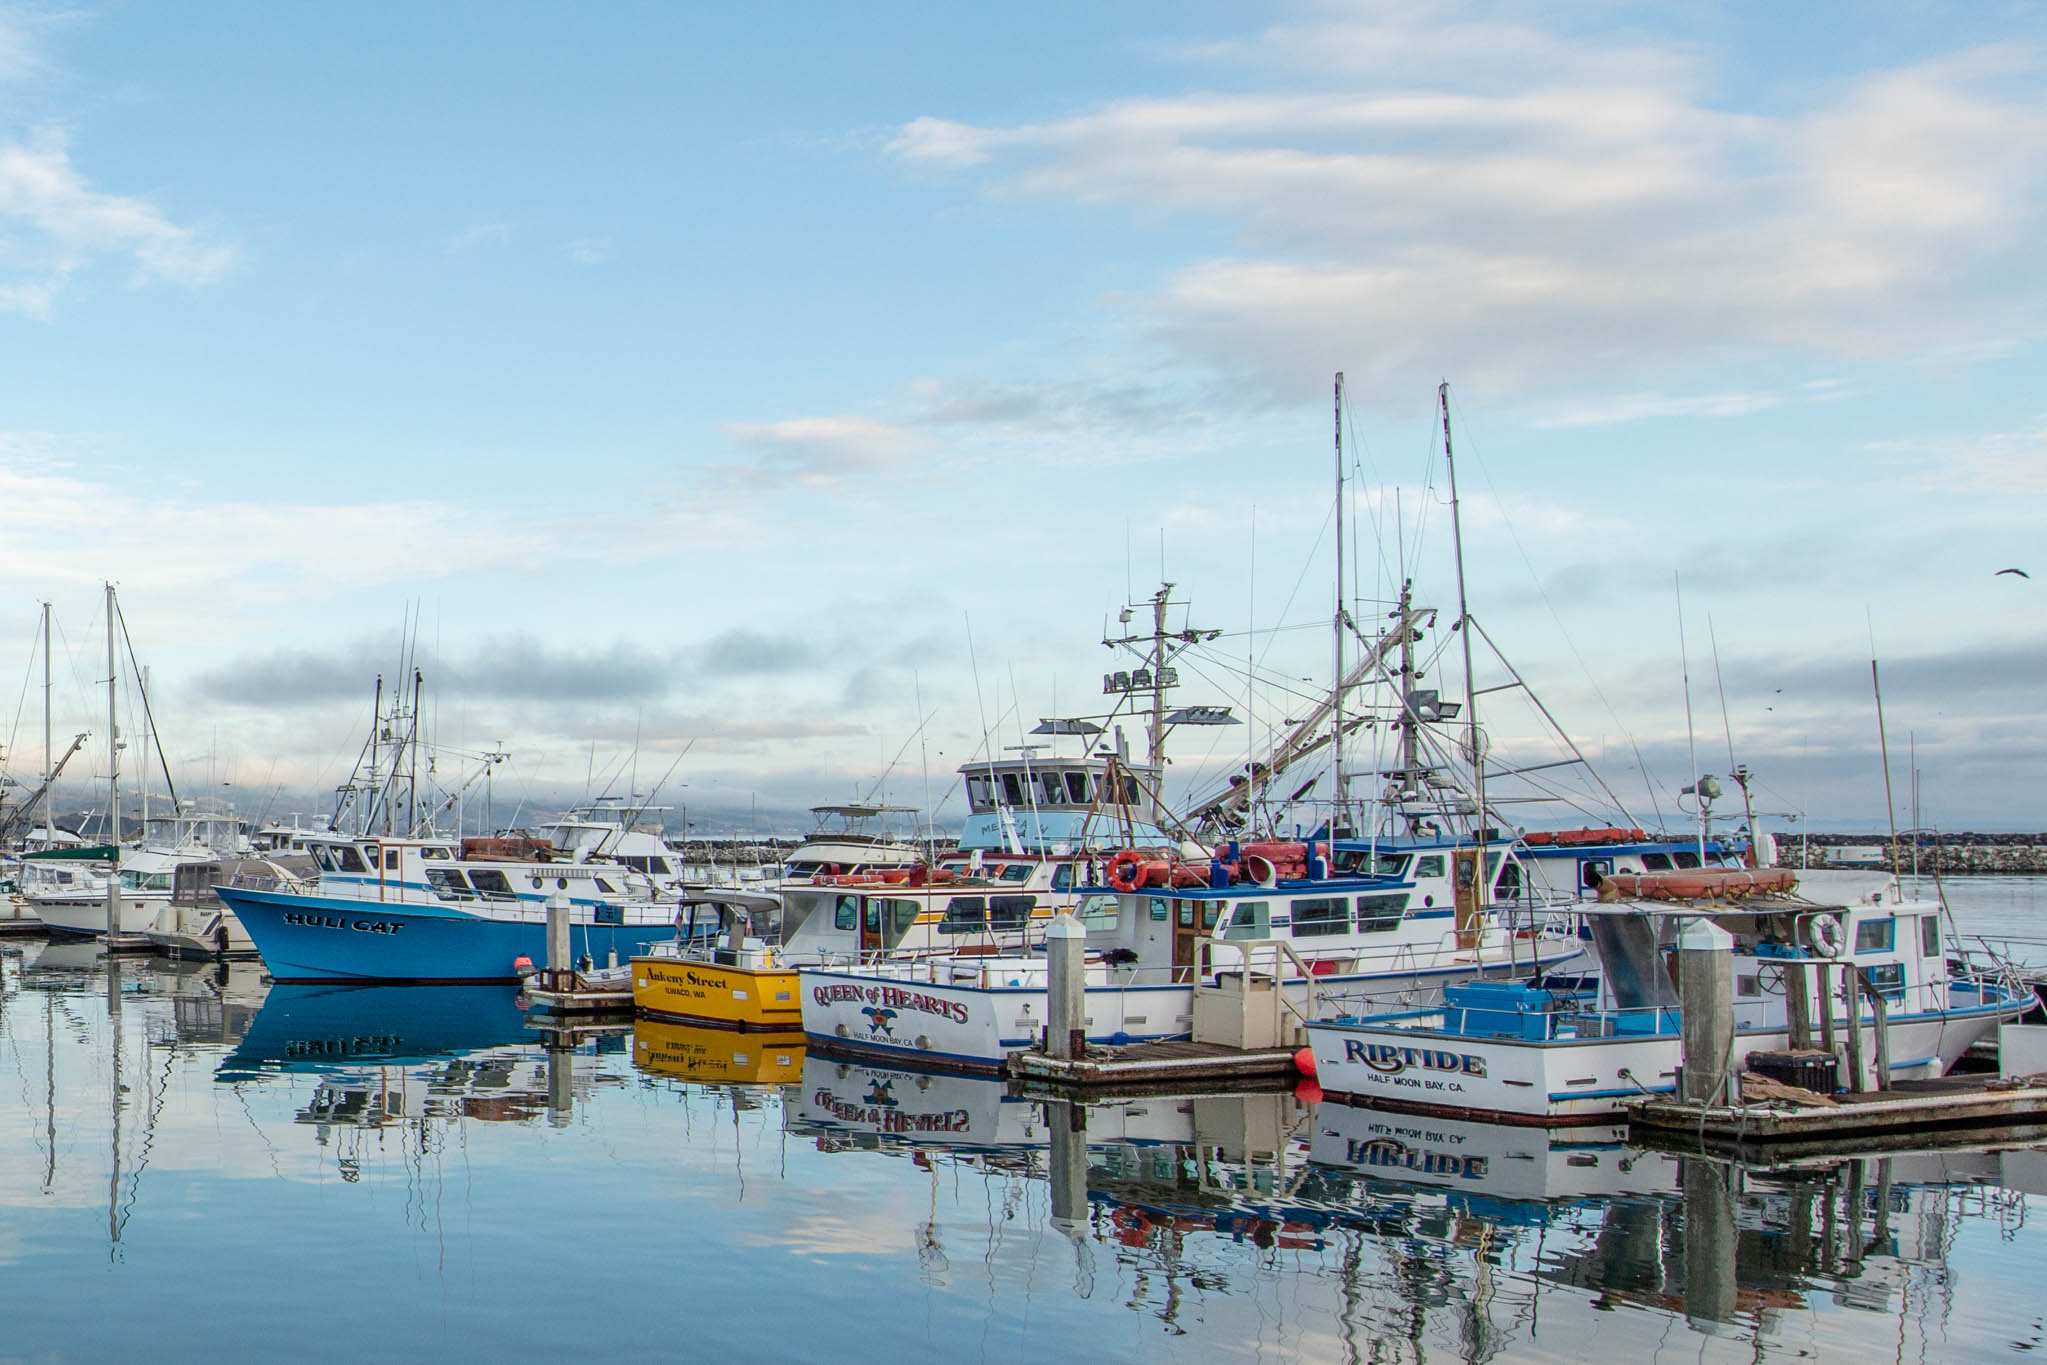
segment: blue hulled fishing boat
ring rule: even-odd
[[[673,935],[674,903],[659,899],[648,876],[618,865],[558,862],[541,842],[521,839],[440,840],[337,834],[306,838],[307,851],[321,868],[316,888],[299,893],[218,887],[217,892],[238,918],[278,981],[400,981],[479,982],[518,980],[520,961],[544,962],[548,902],[559,894],[570,902],[572,952],[597,964],[624,960]]]

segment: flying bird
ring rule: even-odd
[[[2030,579],[2030,575],[2027,571],[2017,568],[2005,568],[1996,572],[1993,576],[2001,576],[2009,574],[2018,576],[2023,578]]]

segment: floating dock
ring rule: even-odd
[[[1083,1057],[1064,1060],[1035,1049],[1011,1055],[1007,1073],[1031,1092],[1085,1093],[1088,1098],[1099,1098],[1102,1091],[1123,1094],[1149,1093],[1190,1083],[1238,1083],[1261,1089],[1290,1086],[1300,1079],[1293,1049],[1245,1050],[1212,1043],[1180,1041],[1135,1044],[1118,1047],[1090,1046]]]
[[[1699,1151],[1742,1159],[1787,1160],[1803,1152],[1851,1151],[1859,1156],[1925,1145],[1930,1133],[1965,1133],[1977,1139],[2027,1140],[2047,1131],[2047,1074],[2008,1079],[1972,1074],[1897,1083],[1889,1090],[1831,1096],[1820,1102],[1801,1103],[1778,1100],[1731,1105],[1700,1105],[1661,1095],[1628,1105],[1630,1139],[1668,1150]]]

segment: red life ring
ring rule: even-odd
[[[1118,850],[1109,863],[1107,879],[1110,886],[1118,892],[1127,893],[1136,891],[1139,887],[1146,861],[1135,849]]]

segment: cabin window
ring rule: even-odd
[[[447,848],[435,846],[430,846],[420,849],[421,855],[426,860],[447,860],[451,859],[451,853]]]
[[[1233,940],[1254,940],[1270,938],[1270,902],[1241,902],[1234,908],[1224,937]]]
[[[1026,796],[1018,775],[1013,773],[1003,773],[1001,777],[1004,801],[1010,806],[1019,806],[1027,804]]]
[[[1117,897],[1110,895],[1093,895],[1084,898],[1076,909],[1076,915],[1089,930],[1114,928],[1118,922],[1119,904]]]
[[[1125,774],[1121,780],[1123,792],[1123,804],[1132,805],[1137,805],[1139,801],[1139,793],[1138,784],[1134,776]]]
[[[340,845],[334,847],[334,854],[339,871],[353,873],[366,873],[371,869],[354,846]]]
[[[616,893],[617,889],[611,882],[601,876],[594,879],[598,889],[606,893]]]
[[[851,895],[841,895],[836,898],[834,913],[834,926],[837,931],[852,932],[858,925],[859,898]]]
[[[921,905],[918,901],[903,899],[890,899],[883,903],[888,907],[892,917],[895,934],[900,935],[908,930],[915,922],[921,911]]]
[[[1045,803],[1055,805],[1064,803],[1064,787],[1059,773],[1041,773],[1039,779]]]
[[[1738,995],[1745,998],[1759,997],[1761,993],[1758,977],[1754,975],[1742,975],[1737,977],[1736,982]]]
[[[1358,896],[1356,903],[1356,927],[1359,932],[1383,932],[1397,927],[1403,919],[1408,898],[1403,895]]]
[[[1941,947],[1938,917],[1934,915],[1921,917],[1921,937],[1922,957],[1937,958],[1941,956]]]
[[[954,897],[949,900],[938,928],[941,934],[979,933],[987,927],[987,899],[982,897]]]
[[[1855,954],[1888,952],[1893,950],[1895,938],[1895,919],[1890,917],[1864,919],[1857,924],[1855,947]]]
[[[878,935],[882,929],[883,902],[878,899],[867,899],[864,904],[863,927],[869,935]]]
[[[1676,868],[1684,870],[1699,869],[1702,865],[1701,859],[1697,853],[1680,851],[1673,854]]]
[[[1495,885],[1495,901],[1515,901],[1520,899],[1522,887],[1522,878],[1520,866],[1516,862],[1508,861],[1500,868]]]
[[[1902,999],[1904,991],[1903,964],[1894,962],[1871,967],[1861,971],[1871,989],[1890,1000]]]
[[[1051,883],[1052,890],[1063,892],[1071,890],[1075,884],[1074,865],[1069,863],[1061,863],[1054,867]]]
[[[1581,861],[1580,884],[1583,889],[1596,891],[1613,871],[1611,858]]]
[[[1182,928],[1192,928],[1194,924],[1195,903],[1188,900],[1180,900],[1176,902],[1177,908],[1177,925]]]
[[[1292,909],[1293,933],[1295,938],[1345,933],[1349,928],[1349,903],[1347,898],[1315,898],[1294,900]]]
[[[969,802],[975,806],[986,806],[992,804],[994,799],[992,782],[986,775],[971,775],[966,780]]]
[[[999,879],[1005,882],[1018,883],[1028,881],[1035,870],[1035,865],[1028,863],[1013,863],[1002,866]]]
[[[1670,856],[1663,853],[1650,852],[1642,855],[1643,870],[1652,872],[1672,870],[1673,866]]]
[[[1090,804],[1092,798],[1088,776],[1085,772],[1073,771],[1065,774],[1064,779],[1069,801],[1073,804],[1080,805]]]
[[[515,900],[515,893],[508,880],[502,872],[492,869],[471,869],[469,878],[479,894],[486,900]]]
[[[397,871],[399,866],[399,850],[395,848],[389,848],[384,851],[383,860],[383,866],[388,871]]]
[[[1427,855],[1417,858],[1415,866],[1414,875],[1417,880],[1428,878],[1441,878],[1446,875],[1445,862],[1443,855]]]
[[[967,873],[970,869],[970,864],[964,860],[945,861],[940,865],[942,870],[958,875]]]
[[[332,872],[338,870],[338,865],[332,847],[325,845],[312,845],[311,852],[317,866],[324,871]]]
[[[1383,852],[1376,853],[1369,849],[1338,849],[1332,854],[1333,869],[1340,874],[1375,876],[1397,879],[1403,876],[1410,860],[1409,855]]]
[[[671,865],[665,858],[651,857],[647,861],[649,870],[651,874],[664,876],[671,875],[672,871]]]
[[[1151,897],[1149,901],[1149,913],[1151,921],[1162,922],[1168,920],[1168,903],[1165,898]]]
[[[1028,923],[1036,903],[1036,896],[1026,895],[990,896],[989,903],[989,919],[991,928],[998,930],[1011,930],[1020,929]]]
[[[426,874],[431,889],[442,899],[467,900],[474,898],[474,894],[460,870],[446,868],[428,868]]]

